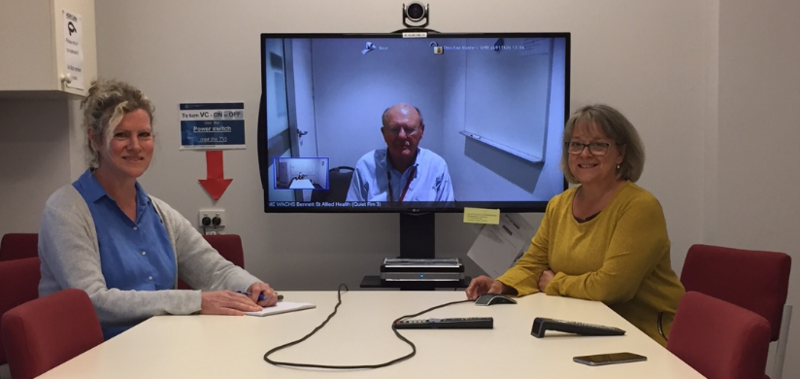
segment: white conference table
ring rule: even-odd
[[[494,329],[446,330],[401,330],[402,334],[417,345],[417,354],[408,360],[381,369],[339,370],[303,369],[273,366],[263,360],[264,353],[272,348],[304,336],[325,319],[334,308],[337,298],[335,290],[315,292],[282,292],[288,301],[312,302],[318,306],[313,309],[264,317],[200,316],[158,316],[149,320],[44,374],[41,378],[323,378],[613,378],[703,378],[700,374],[641,332],[602,303],[537,294],[519,298],[516,305],[477,306],[471,303],[456,304],[429,312],[419,318],[478,317],[494,317]],[[337,313],[325,327],[308,340],[272,355],[272,360],[338,365],[378,364],[410,353],[411,347],[396,338],[390,327],[393,320],[403,315],[412,314],[442,303],[465,299],[464,291],[351,291],[342,294],[342,304]],[[625,336],[589,337],[548,332],[545,338],[534,338],[530,333],[533,320],[537,316],[611,325],[627,330]],[[573,356],[631,351],[648,357],[646,362],[593,367],[572,362]]]
[[[296,179],[291,182],[289,189],[310,189],[312,190],[316,188],[315,187],[310,179]]]

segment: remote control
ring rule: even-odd
[[[547,318],[537,317],[534,321],[531,333],[535,337],[540,338],[544,337],[546,330],[551,330],[572,333],[589,336],[599,336],[624,335],[626,331],[615,327],[593,324]]]
[[[397,321],[395,325],[396,329],[493,329],[493,317],[469,317],[467,318],[444,318],[438,319],[434,318],[426,319],[409,319]]]

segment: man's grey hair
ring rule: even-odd
[[[388,121],[387,119],[388,117],[388,113],[394,106],[387,108],[383,113],[381,118],[382,122],[382,126],[384,126],[385,127]],[[414,106],[412,107],[415,109],[419,116],[419,120],[420,126],[424,125],[423,117],[418,107]]]

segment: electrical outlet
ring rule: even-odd
[[[198,215],[198,224],[200,227],[204,227],[212,229],[215,227],[212,221],[215,217],[219,218],[219,223],[216,227],[218,228],[226,226],[227,220],[226,213],[224,209],[200,209]],[[209,219],[209,225],[204,225],[202,220],[206,217],[210,218]]]

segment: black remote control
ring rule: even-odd
[[[544,337],[546,330],[551,330],[572,333],[589,336],[601,336],[624,335],[626,331],[622,329],[614,327],[601,325],[561,320],[547,318],[537,317],[534,321],[531,333],[535,337],[540,338]]]
[[[434,318],[426,319],[409,319],[397,321],[395,325],[396,329],[493,329],[493,317],[469,317],[467,318],[442,318],[438,319]]]

